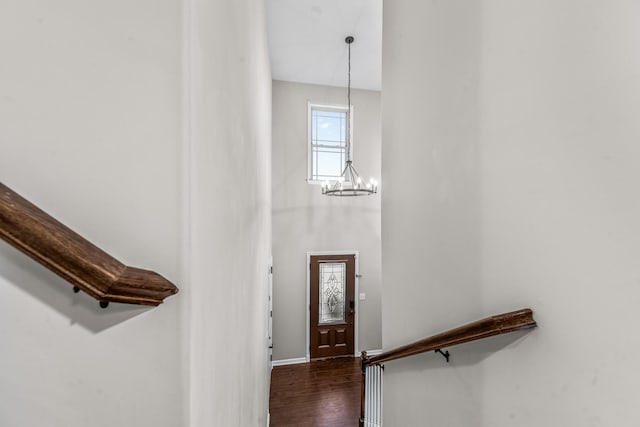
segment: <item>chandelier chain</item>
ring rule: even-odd
[[[373,178],[366,184],[363,182],[351,161],[351,91],[351,44],[354,40],[354,36],[348,36],[345,40],[348,46],[348,77],[347,96],[348,104],[347,108],[346,139],[345,148],[346,146],[346,164],[341,174],[340,178],[333,182],[326,181],[322,186],[322,194],[330,196],[362,196],[376,194],[378,190],[378,182]]]
[[[351,42],[348,42],[348,98],[347,129],[347,133],[346,154],[347,162],[351,160],[350,146],[351,138]]]

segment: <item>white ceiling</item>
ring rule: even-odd
[[[348,67],[348,48],[344,40],[346,36],[353,35],[355,40],[351,47],[352,87],[361,89],[380,90],[381,81],[382,19],[382,0],[266,0],[270,58],[273,79],[278,80],[346,87]]]

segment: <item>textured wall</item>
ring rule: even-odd
[[[526,306],[532,307],[540,328],[530,333],[453,348],[450,366],[432,354],[388,364],[385,371],[385,420],[388,425],[422,425],[425,415],[434,425],[503,427],[551,425],[630,426],[639,424],[640,412],[632,400],[639,379],[632,354],[640,345],[628,328],[640,320],[636,307],[640,296],[639,200],[637,186],[640,176],[640,127],[637,117],[640,104],[640,59],[635,41],[640,33],[633,18],[640,12],[638,3],[621,1],[604,2],[556,1],[413,2],[401,0],[384,4],[383,103],[383,312],[383,346],[388,347],[484,316]],[[401,179],[424,176],[425,190],[414,196],[401,190]],[[400,160],[409,158],[415,174],[406,174]]]
[[[155,310],[115,304],[102,311],[93,299],[71,292],[71,286],[5,244],[0,242],[0,334],[3,340],[0,368],[0,426],[38,426],[265,426],[268,391],[267,348],[267,266],[271,253],[270,155],[271,83],[266,47],[263,2],[250,0],[229,2],[182,1],[85,3],[74,1],[51,3],[35,0],[0,4],[0,49],[4,55],[0,71],[0,180],[127,264],[155,270],[176,282],[182,291]]]
[[[191,316],[191,426],[265,426],[268,394],[267,339],[268,265],[271,254],[271,79],[268,60],[263,2],[258,0],[216,2],[193,0],[190,13],[191,47],[189,63],[191,107],[189,159],[190,199],[190,250]]]
[[[4,1],[0,6],[0,49],[3,53],[0,80],[0,180],[88,239],[128,264],[156,270],[183,288],[180,278],[179,192],[180,172],[180,5],[178,1],[106,2],[51,1]],[[111,426],[184,426],[185,409],[182,400],[181,312],[182,298],[180,293],[155,310],[116,304],[103,311],[91,297],[72,293],[70,285],[3,242],[0,246],[0,335],[3,341],[0,368],[0,425],[10,427],[33,425],[58,427]]]

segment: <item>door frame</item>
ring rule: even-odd
[[[271,387],[271,374],[273,367],[273,309],[273,256],[270,256],[268,261],[267,270],[267,292],[268,296],[267,307],[267,335],[266,339],[267,343],[267,384],[269,391]],[[270,423],[269,394],[267,392],[266,401],[267,414],[266,419],[266,427],[269,427]]]
[[[268,362],[269,372],[271,372],[273,365],[273,294],[273,256],[270,256],[267,268],[267,291],[268,295],[267,308],[267,332]]]
[[[359,262],[359,251],[355,250],[343,250],[341,251],[313,251],[307,252],[306,263],[306,333],[306,348],[305,352],[306,356],[306,361],[310,362],[310,272],[311,256],[342,255],[353,255],[355,262],[355,287],[354,291],[355,309],[354,340],[354,356],[360,355],[359,346]]]

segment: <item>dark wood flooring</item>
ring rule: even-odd
[[[360,399],[362,375],[360,368],[360,358],[342,358],[320,361],[313,361],[309,363],[274,367],[271,376],[270,405],[270,418],[272,427],[312,426],[317,427],[357,427],[360,413]]]

